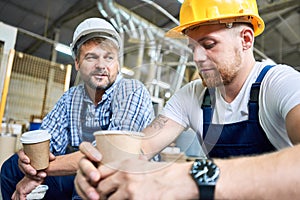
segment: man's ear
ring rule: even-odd
[[[79,62],[79,61],[76,57],[75,62],[75,69],[78,71],[80,67]]]
[[[253,47],[254,39],[254,34],[253,30],[249,27],[246,27],[242,29],[241,34],[242,40],[243,50],[247,50]]]

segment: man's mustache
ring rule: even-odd
[[[101,70],[97,69],[99,70],[95,70],[90,73],[90,75],[96,75],[107,76],[110,74],[105,70]]]

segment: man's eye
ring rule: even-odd
[[[203,47],[206,49],[211,49],[217,44],[215,43],[205,43],[207,44],[203,44]]]
[[[95,56],[87,56],[85,59],[88,61],[92,61],[97,59],[97,57]]]
[[[106,55],[105,60],[110,61],[114,60],[114,57],[112,56],[107,56]]]

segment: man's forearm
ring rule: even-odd
[[[79,151],[73,153],[59,156],[57,156],[55,160],[51,162],[50,163],[49,167],[46,170],[48,176],[58,176],[71,175],[76,174],[76,172],[78,168],[78,164],[80,160],[84,155]]]
[[[214,159],[215,163],[220,167],[220,177],[217,182],[215,195],[216,199],[260,199],[264,198],[269,199],[295,199],[300,197],[300,191],[297,186],[300,185],[300,173],[299,169],[300,161],[299,155],[300,149],[299,145],[294,148],[288,148],[278,152],[252,157],[247,157],[224,160]]]
[[[176,122],[162,115],[160,115],[155,119],[154,119],[152,123],[142,131],[145,135],[144,139],[142,141],[142,145],[141,150],[144,155],[149,159],[150,159],[162,150],[168,145],[174,141],[177,137],[184,129],[184,127]],[[162,131],[164,128],[164,132]]]

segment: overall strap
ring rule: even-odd
[[[215,104],[215,88],[207,88],[205,91],[201,108],[203,109],[203,122],[206,123],[210,123],[212,119],[213,112],[213,108]]]
[[[271,68],[275,65],[266,65],[262,70],[256,80],[252,85],[251,87],[250,96],[248,104],[249,114],[249,120],[254,120],[258,119],[258,104],[260,88],[261,83],[264,77],[270,68]]]
[[[271,68],[275,65],[266,65],[262,70],[256,80],[255,83],[252,84],[250,94],[250,98],[248,103],[249,115],[249,120],[253,120],[257,119],[258,115],[258,103],[260,87],[262,81],[264,77],[270,68]],[[215,101],[215,88],[207,88],[204,95],[203,100],[202,106],[201,107],[203,110],[204,115],[203,122],[206,123],[210,123],[212,119],[213,110],[212,107],[214,107]]]

